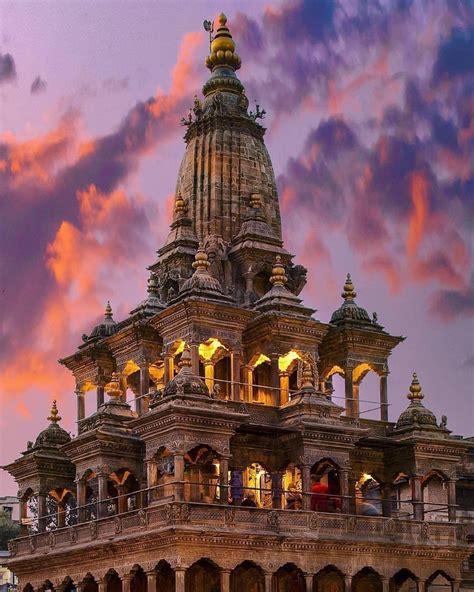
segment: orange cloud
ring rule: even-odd
[[[426,226],[426,222],[428,211],[428,184],[425,177],[422,173],[418,172],[412,174],[411,183],[411,196],[413,208],[408,224],[407,247],[408,256],[414,257],[422,240],[424,231]]]

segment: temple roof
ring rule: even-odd
[[[347,321],[354,321],[365,324],[371,325],[375,324],[370,318],[366,310],[358,305],[355,301],[357,294],[354,288],[350,274],[347,275],[341,296],[344,300],[344,302],[340,308],[333,312],[330,322],[337,325],[343,324]]]
[[[395,429],[415,427],[432,427],[437,428],[438,426],[436,417],[433,412],[425,407],[422,403],[424,395],[416,373],[413,373],[413,377],[407,397],[410,403],[407,409],[403,411],[398,420]]]
[[[62,419],[59,415],[57,407],[56,400],[54,400],[51,409],[50,416],[47,418],[50,422],[49,426],[38,435],[32,448],[32,449],[45,448],[58,448],[71,441],[71,436],[62,428],[59,425],[60,420]]]

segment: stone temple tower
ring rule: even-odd
[[[19,592],[457,592],[474,588],[473,530],[474,440],[451,435],[445,415],[440,420],[422,402],[425,396],[415,374],[408,395],[409,404],[396,423],[388,419],[388,359],[403,338],[391,335],[357,303],[354,285],[348,275],[342,294],[343,301],[326,324],[315,319],[299,297],[307,272],[283,246],[277,190],[272,165],[264,143],[263,110],[249,111],[245,90],[236,73],[241,64],[224,15],[220,15],[206,64],[212,73],[184,120],[186,150],[178,173],[172,227],[150,270],[146,296],[123,320],[115,320],[108,302],[103,321],[84,335],[77,350],[59,361],[75,375],[77,408],[77,436],[71,437],[59,425],[61,419],[55,402],[45,429],[28,443],[19,458],[4,468],[18,481],[22,536],[10,542],[9,565],[20,577]],[[381,419],[366,419],[359,390],[369,371],[380,377],[377,393],[368,393]],[[339,400],[331,384],[335,374],[344,378],[345,393]]]

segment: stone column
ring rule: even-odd
[[[57,524],[58,528],[63,528],[65,525],[65,509],[64,504],[63,502],[59,502],[57,506]]]
[[[452,592],[459,592],[461,581],[462,580],[453,580],[451,584],[451,586]]]
[[[106,516],[106,501],[108,496],[107,491],[107,479],[108,475],[105,473],[97,473],[98,487],[98,516],[102,517]]]
[[[424,510],[422,494],[421,476],[415,475],[410,478],[412,492],[413,516],[415,520],[422,521],[424,518]]]
[[[269,357],[270,357],[270,384],[272,388],[271,391],[271,399],[275,406],[279,406],[283,403],[282,399],[282,395],[280,391],[279,363],[279,357],[280,357],[278,353],[271,353]]]
[[[175,592],[185,592],[185,572],[186,572],[185,568],[179,567],[178,566],[175,570]]]
[[[75,392],[77,399],[77,420],[78,422],[85,418],[85,394],[82,390],[78,388]]]
[[[165,387],[173,377],[174,373],[174,360],[172,355],[167,351],[164,355],[164,373],[163,378]]]
[[[130,591],[132,576],[131,574],[126,574],[121,577],[122,585],[122,592],[130,592]]]
[[[147,580],[147,592],[156,592],[157,579],[157,575],[156,571],[153,570],[151,571],[146,572]]]
[[[274,574],[266,572],[264,576],[265,580],[265,592],[272,592],[272,585],[273,579],[273,575]]]
[[[388,379],[387,375],[380,375],[380,394],[381,416],[381,421],[388,421],[388,392],[387,385]]]
[[[220,461],[220,494],[219,492],[220,498],[220,502],[224,504],[228,503],[229,492],[228,483],[228,477],[229,463],[228,458],[221,458]]]
[[[226,569],[222,569],[220,573],[221,585],[221,591],[219,592],[230,592],[230,575],[231,571]]]
[[[211,393],[214,386],[214,363],[210,360],[205,360],[204,363],[205,381],[206,385]]]
[[[194,342],[193,342],[189,344],[190,353],[191,357],[191,363],[192,371],[194,376],[197,377],[199,376],[199,344]]]
[[[28,533],[28,528],[25,523],[28,516],[28,511],[27,500],[23,498],[22,500],[20,497],[20,491],[19,494],[19,511],[20,525],[21,529],[20,532],[20,536],[26,536]]]
[[[271,472],[272,496],[272,507],[276,509],[282,509],[282,485],[283,475],[281,471]]]
[[[105,578],[98,578],[94,581],[96,581],[98,588],[98,592],[106,592],[106,583]]]
[[[239,494],[238,496],[234,495],[236,494],[235,487],[232,491],[231,489],[231,493],[233,500],[233,505],[237,506],[240,505],[243,499],[242,494],[243,496],[243,487],[239,487],[237,493]],[[232,472],[234,474],[240,474],[238,481],[241,485],[243,482],[243,474],[242,476],[243,471],[240,469],[236,469],[234,468]]]
[[[301,465],[302,481],[302,504],[304,510],[309,510],[311,507],[311,492],[310,494],[311,486],[311,465]]]
[[[451,478],[448,482],[447,490],[448,506],[448,519],[451,523],[456,521],[456,480]]]
[[[231,398],[235,401],[240,401],[240,364],[240,351],[236,350],[231,350],[231,376],[232,384],[231,382],[232,393]]]
[[[245,301],[245,304],[250,305],[253,292],[253,285],[254,273],[252,272],[246,272],[242,274],[245,278],[246,284],[246,289],[244,297]]]
[[[344,592],[351,592],[352,586],[352,575],[345,575],[344,578]]]
[[[117,488],[118,496],[118,513],[125,513],[127,510],[127,498],[125,494],[125,488],[123,485],[119,485],[115,488]]]
[[[313,574],[311,574],[305,573],[304,576],[306,584],[306,592],[313,592],[313,581],[314,577]]]
[[[104,404],[104,389],[106,382],[104,379],[98,379],[97,382],[96,392],[97,402],[97,408],[98,410],[100,406]]]
[[[184,495],[184,483],[183,485],[184,477],[184,455],[180,453],[176,453],[174,456],[174,482],[175,480],[174,489],[174,493],[175,501],[183,501]]]
[[[349,476],[348,486],[349,500],[348,499],[349,513],[352,514],[357,514],[356,501],[356,487],[357,479],[353,476]]]
[[[384,517],[390,517],[392,509],[391,490],[391,485],[386,483],[381,485],[382,507],[382,513]]]
[[[339,468],[340,490],[342,496],[341,503],[341,509],[342,513],[346,514],[350,514],[351,507],[349,495],[349,470],[344,468],[340,469]]]
[[[148,400],[147,396],[150,389],[149,386],[149,366],[147,362],[143,362],[140,366],[140,388],[139,395],[140,397],[137,402],[137,411],[140,415],[148,411]]]
[[[288,372],[281,371],[279,376],[280,386],[280,405],[287,403],[289,399],[289,376]]]
[[[120,375],[120,379],[119,380],[120,384],[120,388],[122,392],[121,396],[120,397],[120,401],[125,402],[126,402],[127,398],[127,390],[128,386],[127,381],[127,377],[122,375]]]
[[[46,521],[47,509],[46,500],[47,494],[43,492],[39,492],[37,495],[38,511],[38,532],[44,532],[46,527]]]
[[[86,515],[86,507],[85,509],[86,501],[86,482],[81,479],[76,481],[76,494],[78,510],[77,514],[78,516],[78,523],[84,522]]]
[[[360,385],[358,382],[357,384],[353,384],[352,395],[353,399],[352,404],[352,413],[354,417],[359,417],[360,410],[359,399],[359,393]]]
[[[244,397],[247,402],[253,402],[253,368],[249,365],[244,365],[245,382],[245,397]]]
[[[353,394],[353,374],[352,369],[346,369],[345,374],[345,391],[346,415],[353,417],[354,415]]]
[[[390,578],[384,577],[382,577],[382,592],[390,592],[389,579]]]

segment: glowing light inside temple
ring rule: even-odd
[[[266,362],[270,362],[270,358],[267,356],[263,354],[260,354],[253,366],[256,367],[261,364]]]
[[[216,351],[220,348],[226,349],[224,345],[216,338],[212,338],[207,341],[199,345],[199,354],[203,359],[208,360],[212,359]]]
[[[371,368],[367,363],[363,363],[359,365],[353,370],[353,381],[356,383],[363,378],[366,373],[371,370]]]
[[[283,356],[280,357],[278,361],[279,370],[283,372],[287,370],[293,361],[297,359],[301,359],[297,352],[293,351],[289,351],[288,353]]]
[[[336,365],[334,366],[333,366],[327,375],[327,378],[329,378],[335,374],[339,374],[343,376],[345,375],[344,370],[340,367]]]
[[[128,376],[139,370],[139,366],[133,361],[129,360],[126,364],[122,372],[123,375]]]
[[[180,340],[178,343],[178,345],[176,350],[175,355],[181,354],[184,350],[186,343],[184,340]]]
[[[371,475],[367,473],[363,473],[359,481],[359,484],[362,485],[368,481],[373,480],[375,479]]]

